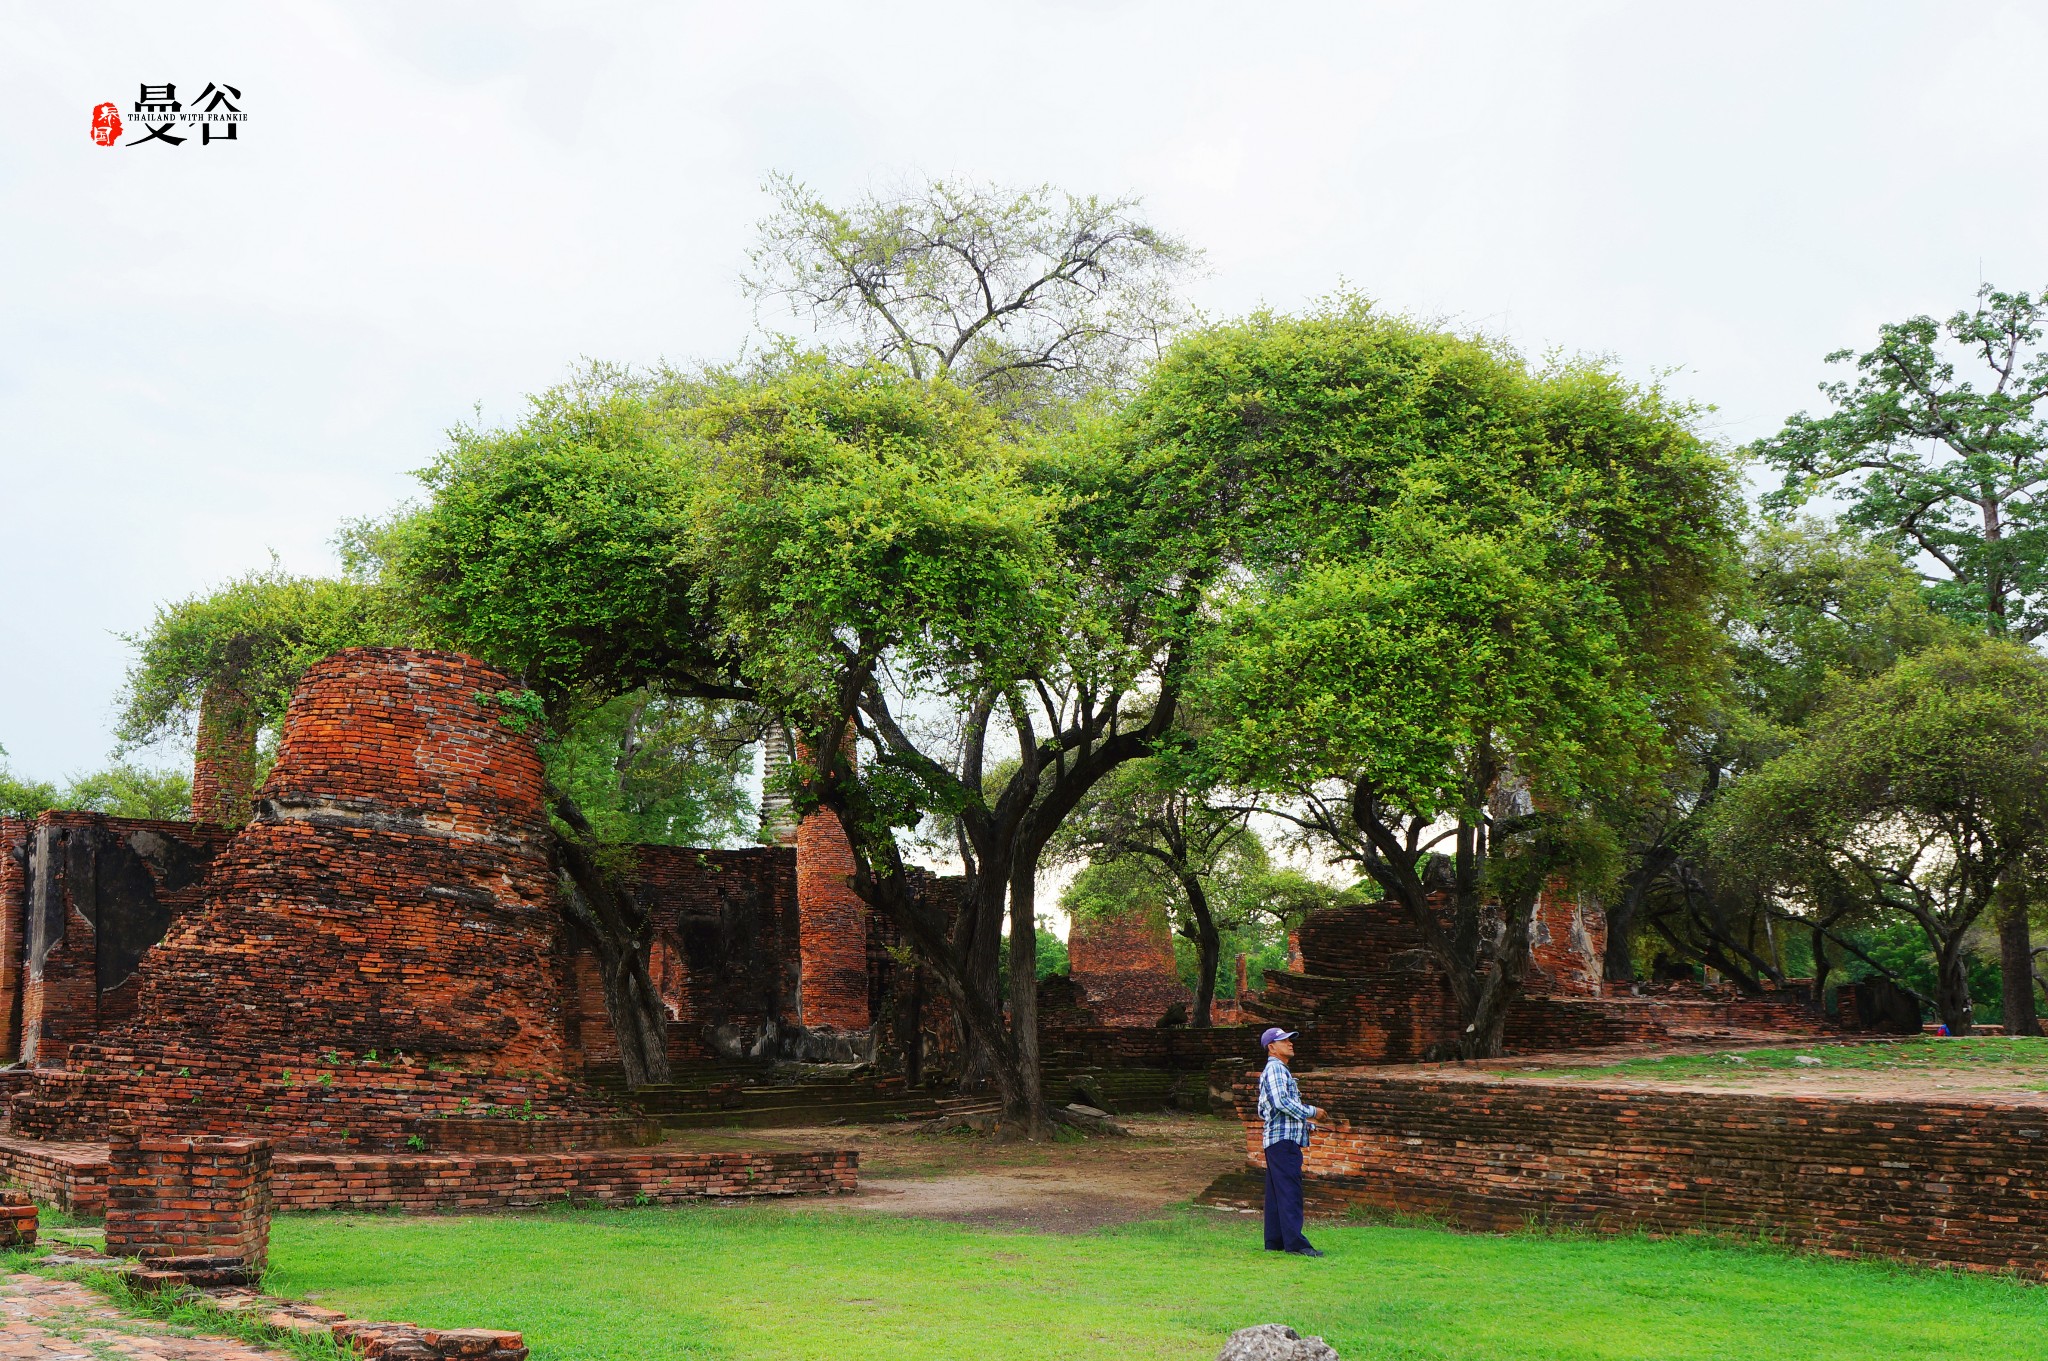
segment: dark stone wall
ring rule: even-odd
[[[18,865],[23,883],[10,894],[0,893],[20,915],[18,928],[0,933],[18,964],[18,997],[5,995],[15,1054],[40,1064],[61,1064],[70,1045],[91,1039],[100,1029],[135,1013],[138,966],[176,920],[203,903],[209,870],[231,835],[227,829],[206,824],[114,818],[94,813],[52,811],[42,814],[24,836],[8,835],[5,857]],[[0,974],[0,995],[10,980]]]

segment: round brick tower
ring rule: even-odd
[[[121,1075],[108,1096],[146,1121],[152,1110],[189,1128],[202,1110],[209,1128],[269,1131],[301,1146],[476,1145],[477,1121],[533,1121],[523,1140],[559,1135],[607,1108],[571,1080],[564,1067],[559,937],[540,760],[506,675],[462,655],[394,649],[349,649],[310,668],[289,705],[277,761],[256,800],[254,816],[213,867],[206,906],[177,920],[138,970],[138,1009],[128,1025],[74,1051],[74,1071]],[[86,1116],[54,1089],[52,1129]]]

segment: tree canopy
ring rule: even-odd
[[[2027,869],[2048,839],[2048,661],[2019,644],[1987,643],[1932,647],[1835,694],[1787,751],[1726,789],[1713,812],[1712,833],[1730,852],[1772,872],[1777,889],[1806,897],[1823,912],[1834,895],[1909,918],[1919,926],[1938,961],[1936,1006],[1953,1033],[1968,1033],[1972,1015],[1963,951],[1965,934],[1989,906],[2004,878]]]
[[[1849,525],[1901,541],[1932,564],[1941,604],[1991,634],[2031,640],[2048,628],[2048,518],[2042,496],[2048,475],[2048,356],[2039,346],[2048,296],[2001,292],[1986,284],[1978,292],[1978,305],[1939,322],[1926,314],[1880,327],[1877,345],[1860,355],[1845,348],[1828,356],[1829,363],[1853,363],[1858,376],[1821,385],[1834,410],[1821,417],[1797,413],[1778,434],[1756,444],[1755,454],[1784,473],[1783,483],[1766,504],[1795,507],[1823,494],[1845,497]],[[1972,366],[1976,379],[1960,375],[1959,365]]]

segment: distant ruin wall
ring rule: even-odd
[[[1301,1075],[1304,1100],[1327,1109],[1304,1164],[1310,1206],[1334,1214],[1353,1206],[1441,1217],[1468,1229],[1511,1230],[1536,1221],[1613,1232],[1767,1234],[1778,1241],[1835,1255],[1891,1256],[2042,1279],[2048,1268],[2048,1109],[1963,1103],[1605,1088],[1558,1083],[1441,1079],[1335,1070]],[[1252,1164],[1263,1165],[1254,1083],[1234,1089]]]
[[[687,1063],[750,1047],[770,1025],[795,1022],[798,1012],[797,853],[793,847],[774,846],[721,850],[649,845],[635,848],[630,887],[652,918],[649,971],[670,1012],[670,1061]],[[579,946],[565,960],[568,1041],[587,1069],[618,1068],[620,1057],[594,954]]]
[[[1178,975],[1170,931],[1163,906],[1155,902],[1135,905],[1124,915],[1113,918],[1079,918],[1072,923],[1068,943],[1069,973],[1082,1002],[1102,1025],[1147,1025],[1159,1022],[1176,1003],[1186,1008],[1193,999]]]

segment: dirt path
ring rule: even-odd
[[[852,1197],[806,1198],[781,1202],[791,1212],[896,1214],[954,1222],[1075,1233],[1151,1217],[1198,1194],[1215,1176],[1243,1165],[1242,1128],[1234,1121],[1180,1114],[1121,1116],[1130,1137],[1096,1137],[1041,1146],[993,1144],[981,1136],[923,1134],[886,1126],[850,1126],[754,1131],[688,1131],[671,1141],[684,1147],[792,1149],[851,1147],[861,1153],[860,1192]]]
[[[109,1358],[133,1358],[137,1361],[286,1361],[286,1354],[228,1339],[198,1335],[161,1323],[124,1316],[84,1285],[17,1273],[0,1279],[0,1361],[105,1361]]]

